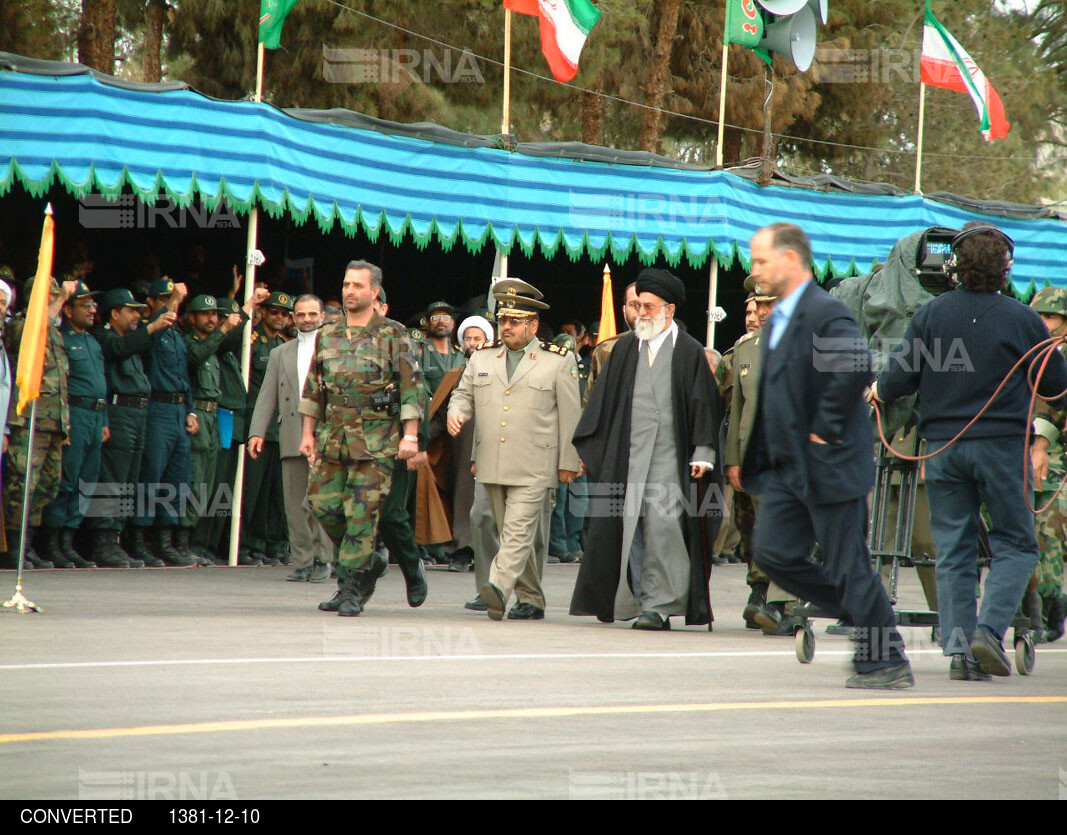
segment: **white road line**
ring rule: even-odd
[[[328,655],[308,657],[211,658],[193,659],[153,659],[122,661],[103,661],[9,664],[0,665],[0,670],[9,671],[67,669],[250,664],[268,664],[402,662],[475,661],[626,659],[665,659],[787,657],[794,658],[796,653],[789,651],[734,651],[675,653],[539,653],[387,656],[358,656]],[[852,656],[852,650],[817,650],[816,657],[829,656]],[[943,654],[940,649],[908,650],[908,656]],[[1067,653],[1067,649],[1042,649],[1037,652],[1039,657],[1051,654]]]

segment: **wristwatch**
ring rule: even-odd
[[[402,438],[403,441],[415,442],[416,444],[418,441],[418,435],[411,435],[405,434]]]

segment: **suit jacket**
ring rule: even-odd
[[[473,353],[449,402],[448,415],[461,414],[468,420],[475,417],[474,459],[477,465],[477,480],[485,483],[552,488],[558,486],[558,470],[578,471],[581,463],[571,440],[580,415],[577,365],[573,353],[552,344],[541,342],[523,356],[509,382],[506,370],[506,348],[501,342],[494,342]]]
[[[761,340],[761,371],[755,435],[742,460],[742,480],[751,492],[758,493],[771,469],[799,498],[818,504],[830,504],[865,496],[873,486],[874,470],[869,419],[862,392],[872,379],[870,353],[848,308],[812,282],[805,287],[792,316],[774,351],[769,350],[770,321]],[[823,446],[808,440],[812,432],[829,442]]]
[[[731,389],[730,417],[723,457],[723,467],[741,465],[750,440],[754,434],[757,415],[763,331],[744,334],[734,345],[732,364],[733,382]]]
[[[266,438],[271,419],[277,409],[279,424],[279,451],[281,459],[301,457],[299,448],[303,430],[303,415],[298,412],[301,393],[297,363],[298,340],[294,339],[277,347],[270,353],[264,379],[256,399],[248,434],[249,438],[255,436]]]

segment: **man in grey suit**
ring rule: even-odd
[[[570,483],[577,475],[581,463],[570,441],[580,413],[577,364],[567,349],[536,339],[540,311],[548,308],[537,289],[518,279],[504,279],[494,285],[501,339],[473,353],[449,404],[447,429],[455,437],[465,422],[475,417],[475,447],[476,479],[485,486],[500,535],[500,545],[480,594],[491,619],[501,621],[512,590],[520,601],[508,618],[538,620],[544,617],[545,600],[537,570],[535,535],[547,492],[559,482]]]
[[[307,501],[308,461],[299,449],[303,428],[303,417],[297,410],[314,351],[317,332],[324,322],[324,305],[318,297],[309,294],[297,297],[294,308],[294,317],[298,332],[297,338],[278,347],[270,354],[263,384],[257,398],[249,429],[248,452],[253,459],[261,452],[270,421],[276,409],[279,415],[279,446],[285,509],[289,527],[290,548],[295,569],[286,579],[295,582],[324,582],[330,578],[330,565],[333,559],[333,546]]]

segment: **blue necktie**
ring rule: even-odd
[[[769,340],[768,340],[771,351],[775,349],[782,334],[778,330],[779,323],[785,318],[777,308],[771,311],[769,322],[770,327]]]

